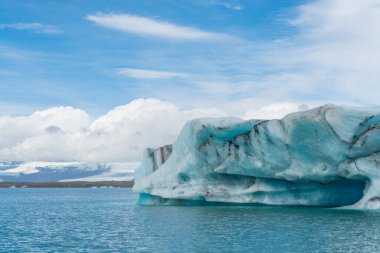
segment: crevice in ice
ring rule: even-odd
[[[379,125],[380,121],[380,115],[372,115],[367,117],[359,124],[358,128],[353,136],[353,144],[357,142],[360,137],[370,131],[378,125]]]
[[[153,171],[157,170],[157,169],[165,163],[171,154],[172,150],[172,145],[165,145],[165,146],[157,148],[158,149],[148,149],[148,155],[152,161],[153,167]]]

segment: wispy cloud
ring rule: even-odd
[[[39,51],[35,51],[22,49],[7,45],[4,45],[0,43],[0,59],[3,58],[5,59],[17,61],[29,59],[34,59],[46,56],[46,53]]]
[[[312,89],[311,93],[315,95],[319,93],[325,98],[329,96],[337,100],[341,98],[350,103],[371,104],[379,104],[378,100],[380,76],[378,68],[380,64],[380,35],[378,27],[380,20],[380,9],[378,0],[365,0],[361,1],[351,0],[317,0],[298,7],[299,14],[297,18],[290,23],[300,30],[299,35],[289,41],[290,47],[285,47],[276,54],[282,58],[282,66],[287,66],[287,70],[304,77]]]
[[[236,3],[230,3],[222,1],[215,1],[214,4],[220,5],[228,9],[234,10],[237,11],[243,10],[243,7],[240,5]]]
[[[0,24],[0,30],[8,29],[21,30],[27,30],[32,31],[37,33],[41,33],[52,34],[61,33],[62,31],[58,28],[54,26],[46,24],[36,23],[12,23],[8,24]]]
[[[228,105],[227,110],[233,107],[230,102],[239,98],[238,110],[246,105],[257,107],[268,103],[291,102],[298,104],[318,104],[331,103],[372,106],[379,105],[380,79],[380,35],[378,27],[380,20],[380,8],[377,0],[318,0],[308,2],[296,9],[297,16],[288,22],[295,29],[295,33],[280,40],[268,41],[262,48],[260,44],[246,43],[229,50],[217,57],[213,64],[205,65],[211,62],[213,58],[207,58],[203,61],[206,69],[210,66],[220,66],[220,79],[224,80],[223,84],[203,83],[199,82],[203,92],[200,96],[190,96],[186,95],[187,99],[197,99],[206,95],[211,96],[213,103],[218,102],[221,106]],[[240,83],[246,82],[252,84],[245,89],[238,89]],[[218,72],[211,69],[209,76],[217,76]],[[238,73],[236,80],[229,73]],[[245,103],[249,97],[251,102]],[[236,53],[241,51],[243,54]]]
[[[199,29],[187,26],[181,26],[167,22],[166,22],[144,17],[126,14],[99,14],[95,15],[89,15],[85,18],[99,25],[107,28],[138,35],[155,37],[165,39],[188,40],[210,40],[222,38],[228,38],[228,36],[223,34],[204,31]]]
[[[184,77],[187,75],[181,73],[173,72],[161,71],[144,69],[128,68],[119,68],[116,70],[117,74],[125,76],[132,78],[141,79],[164,79],[178,77]]]

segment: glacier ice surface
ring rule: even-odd
[[[134,191],[141,193],[139,204],[152,205],[213,204],[221,203],[318,206],[331,207],[345,207],[361,209],[380,209],[380,108],[363,108],[328,105],[309,110],[290,114],[279,120],[250,120],[246,121],[236,118],[202,118],[187,122],[175,143],[156,149],[145,149],[142,163],[135,173]]]

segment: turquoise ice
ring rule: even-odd
[[[140,167],[136,170],[134,191],[140,192],[140,203],[149,205],[160,204],[194,204],[230,203],[340,207],[346,207],[362,209],[380,209],[380,108],[362,108],[328,105],[306,111],[293,113],[279,120],[250,120],[246,121],[236,118],[198,119],[190,121],[184,126],[175,144],[155,149],[147,149]]]

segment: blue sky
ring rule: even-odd
[[[280,103],[306,104],[312,106],[329,103],[369,106],[377,105],[380,77],[377,67],[379,60],[379,8],[376,0],[355,1],[331,0],[286,1],[266,0],[229,0],[155,1],[151,0],[127,1],[48,1],[26,0],[19,1],[3,0],[0,4],[0,114],[20,115],[51,107],[64,105],[84,109],[92,115],[98,116],[119,105],[124,105],[138,98],[156,98],[173,103],[180,108],[218,108],[232,115],[242,115],[249,109]]]
[[[143,149],[173,143],[186,120],[201,117],[237,116],[245,119],[256,118],[279,118],[288,113],[328,103],[362,106],[379,106],[380,96],[380,6],[378,0],[319,0],[297,1],[259,0],[195,0],[191,1],[121,0],[94,1],[68,0],[63,1],[1,0],[0,8],[0,160],[47,161],[87,161],[102,162],[139,161]]]
[[[61,105],[68,105],[85,109],[95,114],[101,113],[139,97],[154,97],[172,102],[181,107],[194,107],[198,105],[215,106],[221,101],[238,99],[245,96],[246,91],[228,95],[202,91],[199,86],[205,87],[209,83],[228,85],[243,82],[249,82],[274,70],[264,67],[265,63],[246,58],[247,54],[251,54],[275,40],[286,38],[296,33],[297,28],[290,26],[288,21],[297,14],[296,7],[306,1],[270,1],[266,0],[244,1],[149,1],[145,0],[125,1],[35,1],[25,0],[21,1],[3,0],[0,4],[1,19],[0,42],[0,100],[3,106],[2,114],[21,114],[38,109]],[[181,27],[190,27],[207,33],[224,34],[219,39],[177,39],[175,35],[171,37],[142,34],[111,29],[88,19],[88,15],[120,15],[122,14],[133,15],[161,22],[167,22]],[[135,78],[117,74],[120,68],[145,69],[183,74],[167,78]],[[263,88],[251,85],[251,90]]]

